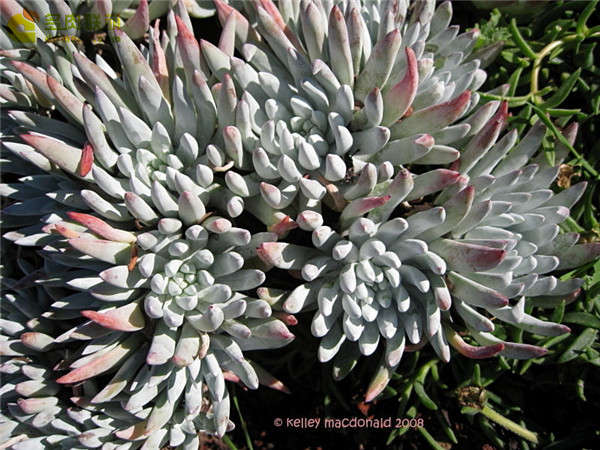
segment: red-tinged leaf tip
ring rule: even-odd
[[[19,134],[19,137],[27,144],[33,147],[35,147],[40,144],[43,140],[44,139],[40,137],[42,136],[37,136],[32,134],[26,133],[21,133],[23,134]]]
[[[82,154],[79,169],[79,174],[82,178],[89,174],[92,169],[94,160],[93,148],[89,141],[85,143],[85,144],[82,150]]]
[[[471,94],[471,90],[466,90],[454,99],[444,103],[439,106],[448,106],[453,110],[461,113],[470,101]]]
[[[19,338],[22,343],[26,345],[35,344],[36,339],[38,339],[39,333],[35,332],[26,332],[21,334]]]
[[[283,312],[275,312],[274,311],[273,316],[277,318],[287,325],[289,326],[293,326],[298,324],[298,320],[297,319],[294,315]]]
[[[431,148],[435,143],[435,141],[433,137],[429,135],[425,134],[419,138],[414,141],[415,143],[420,145],[424,147]]]
[[[295,335],[289,331],[286,327],[282,327],[282,328],[278,327],[274,334],[274,337],[285,340],[291,339],[295,339]]]
[[[265,182],[261,182],[260,185],[261,189],[265,191],[265,193],[269,194],[277,192],[278,190],[276,187],[270,184]]]
[[[119,27],[118,26],[114,26],[113,28],[115,36],[121,38],[125,36],[125,32]],[[120,39],[115,39],[115,42],[120,42]],[[177,19],[177,16],[176,17]]]
[[[508,101],[504,100],[506,101],[502,101],[501,105],[497,114],[495,115],[499,117],[498,118],[503,120],[504,121],[508,116]]]
[[[464,345],[456,346],[453,345],[461,354],[472,359],[485,359],[494,356],[500,352],[505,348],[504,344],[500,343],[488,346],[477,347],[467,344],[463,342]]]
[[[277,25],[281,30],[285,31],[287,27],[276,5],[270,0],[259,0],[261,7],[270,15]]]
[[[88,224],[98,220],[101,220],[97,218],[88,214],[68,211],[70,212],[66,213],[69,218],[76,221],[85,226],[88,226]]]
[[[571,328],[567,326],[562,324],[558,324],[558,328],[562,331],[562,335],[563,334],[571,333]]]
[[[501,343],[485,346],[477,347],[466,343],[455,330],[448,332],[449,327],[445,327],[447,337],[450,344],[464,356],[474,359],[483,359],[491,357],[505,349],[505,344]]]
[[[222,25],[225,23],[228,17],[232,12],[233,8],[227,4],[222,0],[212,0],[215,5],[219,19]]]
[[[411,47],[407,46],[406,48],[405,46],[405,53],[407,60],[407,73],[410,72],[414,72],[416,73],[418,69],[417,66],[417,61],[416,56],[413,49]]]
[[[156,352],[149,352],[147,355],[146,359],[146,363],[149,365],[157,365],[162,364],[164,363],[163,359],[164,359],[162,355]]]
[[[340,9],[337,5],[334,5],[331,10],[330,13],[330,18],[340,21],[344,20],[343,15]]]
[[[29,65],[22,61],[18,61],[12,60],[14,61],[10,61],[10,64],[18,70],[21,71],[21,69],[25,66],[29,66]]]
[[[144,327],[143,318],[134,312],[129,311],[125,312],[120,312],[123,307],[106,313],[100,313],[96,311],[88,310],[81,311],[81,314],[85,317],[102,326],[109,329],[118,331],[129,332],[138,331]]]
[[[189,29],[183,19],[176,15],[175,14],[175,18],[178,32],[178,37],[184,40],[194,44],[194,45],[200,47],[193,33]]]
[[[565,297],[565,301],[567,305],[571,303],[577,299],[581,293],[583,289],[579,288],[569,295],[570,296]],[[569,328],[569,332],[571,331]]]
[[[275,242],[266,242],[260,244],[256,249],[257,254],[264,262],[268,264],[275,265],[280,258],[281,254],[284,249],[286,244]]]
[[[18,405],[25,414],[34,414],[41,411],[38,411],[38,406],[36,400],[39,400],[35,398],[30,398],[26,399],[22,398],[18,398],[17,403]]]
[[[443,182],[452,184],[457,183],[463,180],[467,183],[467,179],[460,174],[459,172],[450,170],[442,169],[440,171],[443,175]]]
[[[366,203],[370,206],[375,205],[372,207],[378,207],[383,205],[388,202],[391,198],[391,195],[384,195],[386,196],[376,197],[371,197],[369,200],[368,198]]]
[[[233,126],[226,126],[223,130],[223,136],[229,138],[235,138],[236,136],[240,135],[240,133],[237,127]]]
[[[68,384],[77,383],[85,380],[92,377],[97,374],[103,372],[94,370],[97,365],[91,366],[95,361],[91,361],[93,362],[82,367],[78,368],[59,378],[55,380],[56,383],[61,384]]]
[[[46,75],[46,81],[51,90],[54,92],[59,85],[62,86],[56,79],[49,75]]]
[[[289,215],[284,217],[281,221],[275,224],[268,228],[270,232],[271,231],[281,236],[289,231],[298,227],[297,223],[293,220],[292,220]]]
[[[241,379],[231,371],[223,371],[223,378],[227,381],[229,381],[237,384],[241,384]]]
[[[75,239],[80,237],[81,233],[78,232],[60,223],[55,223],[57,224],[53,224],[54,230],[64,237],[68,239]]]
[[[417,91],[419,81],[417,60],[413,50],[409,47],[405,47],[405,52],[407,65],[404,77],[395,85],[390,90],[393,97],[401,101],[402,107],[398,106],[399,109],[395,112],[397,117],[394,117],[394,121],[411,114],[408,112],[412,110],[412,104]]]
[[[268,243],[261,243],[256,249],[257,254],[261,260],[268,264],[273,264],[271,259],[269,255],[271,251],[269,247]]]
[[[132,245],[131,250],[131,255],[130,260],[128,263],[127,267],[130,272],[134,269],[136,264],[137,264],[138,256],[137,246],[136,245]]]
[[[79,223],[98,235],[108,240],[126,243],[130,243],[135,242],[136,239],[134,235],[128,232],[122,230],[116,229],[112,227],[101,219],[84,213],[72,212],[66,212],[69,218]]]
[[[291,394],[291,392],[283,383],[261,367],[251,363],[256,372],[260,384],[287,394]]]
[[[226,89],[231,96],[234,97],[236,96],[235,87],[233,83],[233,81],[231,77],[228,73],[225,73],[223,77],[223,82],[221,88],[222,89]]]
[[[171,360],[175,366],[180,367],[186,367],[191,364],[191,361],[190,361],[180,356],[176,355],[172,357]]]
[[[373,401],[385,388],[388,385],[391,378],[391,369],[385,366],[381,366],[368,387],[367,391],[364,398],[366,403]]]
[[[284,393],[290,395],[292,394],[291,390],[280,381],[278,380],[274,380],[276,381],[269,384],[265,383],[260,383],[274,390],[276,390]]]

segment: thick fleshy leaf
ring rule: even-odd
[[[412,104],[416,94],[419,81],[418,71],[416,58],[413,49],[407,46],[405,50],[407,66],[405,74],[402,80],[397,83],[384,93],[383,97],[384,105],[384,115],[382,121],[382,125],[387,126],[391,126],[402,118]]]
[[[455,98],[443,103],[434,105],[424,109],[417,111],[397,124],[391,127],[392,138],[397,138],[419,133],[432,133],[444,128],[462,116],[466,109],[470,101],[471,93],[467,90]]]
[[[74,239],[69,239],[68,243],[73,247],[85,254],[96,258],[103,261],[119,265],[124,265],[128,264],[131,258],[131,243],[116,242],[105,240],[81,238],[76,238]]]
[[[126,243],[131,243],[136,241],[136,237],[132,233],[122,230],[114,228],[102,220],[93,216],[87,214],[74,212],[68,212],[67,215],[74,220],[85,226],[93,232],[108,240]]]
[[[308,248],[286,243],[272,242],[266,242],[259,245],[256,251],[258,256],[266,263],[282,269],[286,269],[301,270],[309,260],[318,254],[315,250]]]
[[[345,84],[352,87],[354,80],[354,72],[349,42],[348,33],[344,17],[338,6],[334,6],[329,14],[328,35],[329,52],[331,67],[334,73],[341,84]]]
[[[584,244],[578,244],[560,251],[557,255],[560,259],[560,262],[556,270],[561,270],[574,268],[595,260],[600,256],[600,243],[586,243]]]
[[[36,134],[21,134],[20,137],[29,145],[33,147],[40,153],[62,169],[74,175],[79,175],[80,171],[80,166],[82,155],[82,150],[69,145],[62,141],[45,136]]]
[[[498,343],[481,347],[477,347],[467,344],[457,332],[448,324],[444,323],[443,328],[444,328],[444,332],[450,344],[463,355],[469,358],[476,359],[483,359],[491,357],[502,351],[505,347],[503,343]]]
[[[96,311],[88,310],[82,311],[81,314],[85,317],[107,328],[118,331],[133,332],[143,329],[145,325],[145,321],[140,307],[139,302],[133,302],[109,311],[105,313]]]
[[[464,243],[446,239],[439,239],[429,244],[430,250],[436,253],[445,260],[449,268],[460,273],[467,272],[477,272],[492,269],[502,262],[506,256],[505,250],[478,245]]]
[[[137,349],[143,337],[140,333],[132,333],[129,337],[110,351],[99,356],[83,366],[76,369],[57,379],[56,382],[62,384],[67,384],[76,383],[93,377],[109,370],[123,361],[126,356]]]

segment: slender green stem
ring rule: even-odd
[[[440,361],[437,359],[432,359],[422,366],[417,374],[415,378],[415,381],[419,382],[422,384],[424,384],[426,376],[429,371],[431,367],[438,363]]]
[[[249,450],[253,450],[252,440],[251,440],[247,427],[246,422],[243,417],[239,405],[237,396],[234,391],[234,393],[232,396],[234,404],[240,418],[240,422],[244,435],[246,442],[246,444]]]
[[[533,65],[531,73],[530,90],[533,96],[533,100],[534,104],[538,105],[542,103],[543,99],[538,94],[539,89],[538,80],[540,70],[543,58],[556,48],[563,44],[563,40],[558,40],[549,44],[536,55]]]
[[[569,150],[579,161],[584,169],[591,175],[597,179],[600,179],[600,175],[589,162],[580,155],[562,134],[555,126],[543,110],[534,105],[531,105],[534,111],[541,121],[550,129],[557,139],[563,143]]]
[[[528,440],[536,444],[540,443],[539,442],[537,434],[530,431],[518,424],[506,418],[500,414],[493,410],[488,406],[484,405],[480,412],[489,419],[495,422],[523,438]]]
[[[531,59],[535,59],[536,55],[527,43],[520,33],[517,27],[515,18],[513,18],[510,23],[508,28],[516,44],[527,57]]]
[[[535,55],[531,74],[530,89],[534,104],[539,105],[543,103],[543,100],[539,94],[539,86],[538,81],[539,75],[542,65],[542,60],[557,48],[580,38],[577,34],[572,34],[547,44],[540,52]]]
[[[594,11],[598,3],[598,0],[593,1],[589,2],[585,9],[580,15],[576,25],[576,31],[578,35],[583,37],[586,33],[587,30],[586,23],[588,19]]]
[[[444,447],[440,446],[430,433],[423,427],[416,428],[422,435],[431,447],[432,448],[436,450],[444,450]]]
[[[227,446],[228,446],[230,450],[238,450],[238,448],[229,437],[230,436],[224,435],[222,438],[222,439]]]

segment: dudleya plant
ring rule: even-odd
[[[113,435],[131,442],[128,446],[156,448],[167,443],[195,448],[198,430],[222,434],[231,426],[225,378],[255,389],[262,382],[284,390],[278,381],[246,360],[242,351],[280,347],[294,338],[284,322],[295,323],[287,314],[274,315],[270,303],[247,295],[264,281],[264,274],[252,260],[258,243],[279,238],[275,232],[250,233],[215,213],[219,210],[228,215],[230,194],[224,182],[214,173],[224,169],[209,165],[204,149],[222,130],[216,112],[217,103],[206,80],[211,76],[199,66],[187,74],[175,72],[182,53],[193,51],[188,17],[170,15],[168,28],[160,41],[158,23],[151,31],[152,47],[141,52],[122,30],[114,29],[116,51],[125,73],[122,77],[76,53],[74,58],[80,83],[75,93],[53,77],[24,62],[13,62],[14,69],[24,76],[71,120],[72,125],[18,110],[8,113],[19,126],[15,130],[25,144],[7,140],[5,147],[48,173],[24,177],[17,183],[3,185],[3,195],[22,201],[5,209],[8,225],[18,229],[4,235],[20,245],[43,245],[44,270],[37,282],[60,289],[63,295],[43,315],[63,324],[82,316],[89,320],[51,336],[52,345],[79,348],[57,368],[71,370],[55,380],[58,385],[74,385],[114,373],[75,404],[103,416],[114,406],[136,422],[79,436],[83,446],[112,441]],[[87,98],[90,104],[84,104],[77,95]]]
[[[459,27],[449,26],[452,13],[450,2],[445,2],[436,11],[434,2],[416,2],[409,8],[408,2],[281,2],[279,7],[267,0],[258,2],[232,2],[233,6],[249,13],[249,19],[222,1],[216,1],[218,15],[224,27],[224,36],[235,36],[235,45],[243,58],[234,57],[233,48],[202,43],[203,57],[220,79],[231,79],[244,90],[239,104],[250,111],[251,126],[234,131],[249,152],[240,169],[253,171],[243,178],[232,174],[227,186],[240,195],[251,198],[259,194],[271,208],[284,211],[295,201],[317,210],[328,191],[332,193],[339,213],[345,201],[365,196],[376,184],[393,176],[393,166],[405,164],[447,164],[457,159],[460,153],[451,145],[474,131],[468,124],[452,125],[477,107],[479,96],[471,93],[485,81],[485,73],[479,66],[486,64],[500,48],[498,44],[473,52],[478,35],[477,29],[458,36]]]
[[[576,296],[582,282],[557,280],[550,272],[583,264],[600,254],[599,244],[577,244],[577,235],[559,233],[559,226],[586,186],[581,183],[555,196],[549,188],[558,170],[536,153],[545,130],[537,124],[519,143],[515,130],[501,137],[507,116],[506,103],[492,102],[479,106],[478,90],[486,75],[480,68],[499,46],[471,53],[478,31],[461,34],[450,25],[451,5],[432,2],[280,2],[215,2],[223,30],[219,45],[195,40],[186,7],[169,13],[163,31],[158,21],[148,31],[148,42],[138,47],[121,29],[108,30],[120,70],[76,52],[53,71],[17,58],[3,68],[14,96],[33,94],[65,117],[66,121],[16,109],[7,113],[16,126],[3,143],[8,166],[19,179],[2,185],[2,195],[16,202],[3,210],[4,236],[21,246],[42,247],[43,268],[28,275],[53,300],[37,314],[43,318],[24,322],[18,312],[8,317],[3,355],[16,358],[51,348],[59,352],[59,364],[44,372],[54,389],[73,390],[71,395],[48,394],[49,400],[15,403],[7,410],[6,428],[31,444],[58,445],[113,448],[159,448],[164,445],[197,447],[197,431],[223,433],[231,427],[226,379],[254,388],[261,382],[283,389],[280,383],[245,358],[244,351],[281,347],[294,339],[288,328],[297,312],[315,310],[311,332],[320,339],[319,360],[334,360],[334,376],[341,379],[361,358],[385,346],[382,361],[366,396],[371,401],[385,387],[405,352],[430,342],[442,360],[449,361],[451,345],[468,357],[534,358],[545,349],[499,339],[493,334],[499,321],[538,334],[554,335],[569,331],[562,325],[543,322],[524,312],[525,301],[545,307]],[[270,288],[272,268],[286,269],[303,280],[284,291]],[[466,329],[480,347],[468,344],[458,332]],[[28,376],[13,360],[5,370]],[[78,410],[66,405],[70,396]],[[573,140],[574,128],[564,131]]]
[[[570,331],[565,325],[542,321],[524,312],[526,297],[533,305],[552,307],[562,300],[572,301],[578,294],[583,281],[579,279],[561,281],[548,273],[580,266],[596,258],[600,251],[599,244],[577,244],[577,234],[559,234],[559,224],[567,218],[569,209],[583,193],[586,183],[580,183],[556,195],[548,188],[558,174],[558,166],[549,166],[541,154],[537,164],[525,165],[538,150],[546,129],[538,123],[516,146],[517,134],[515,129],[496,142],[508,112],[504,103],[495,115],[465,146],[453,170],[439,169],[415,176],[405,169],[400,170],[393,180],[378,185],[365,197],[350,202],[340,214],[338,223],[326,224],[321,214],[308,210],[301,212],[296,220],[304,230],[311,231],[312,249],[282,242],[260,244],[259,256],[276,267],[300,271],[305,282],[289,294],[282,307],[290,313],[316,309],[311,328],[313,335],[320,338],[319,359],[324,363],[336,357],[333,367],[335,378],[342,378],[355,366],[360,356],[373,354],[383,340],[385,349],[381,364],[366,395],[367,401],[375,398],[388,383],[408,345],[418,349],[429,341],[441,360],[450,361],[450,344],[468,358],[484,358],[499,354],[508,358],[525,359],[542,356],[547,349],[527,344],[507,342],[493,335],[495,318],[537,335],[554,336]],[[468,345],[458,333],[464,326],[482,347]],[[573,140],[576,126],[566,131]],[[557,148],[559,159],[565,152]]]

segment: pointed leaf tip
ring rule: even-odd
[[[443,326],[444,332],[450,344],[464,356],[474,359],[483,359],[492,357],[505,349],[505,345],[502,343],[478,347],[466,343],[458,333],[458,332],[451,327],[451,325],[444,323]]]
[[[127,243],[133,243],[136,241],[136,237],[132,233],[114,228],[105,222],[103,220],[85,213],[71,212],[67,212],[67,216],[71,219],[83,225],[93,232],[106,239],[112,241]]]
[[[81,314],[85,317],[102,326],[109,329],[126,332],[131,332],[143,329],[145,325],[143,315],[137,303],[132,303],[104,313],[91,310],[81,311]]]
[[[84,178],[92,170],[94,159],[93,148],[91,144],[87,141],[84,146],[82,150],[82,154],[79,169],[79,175]]]

